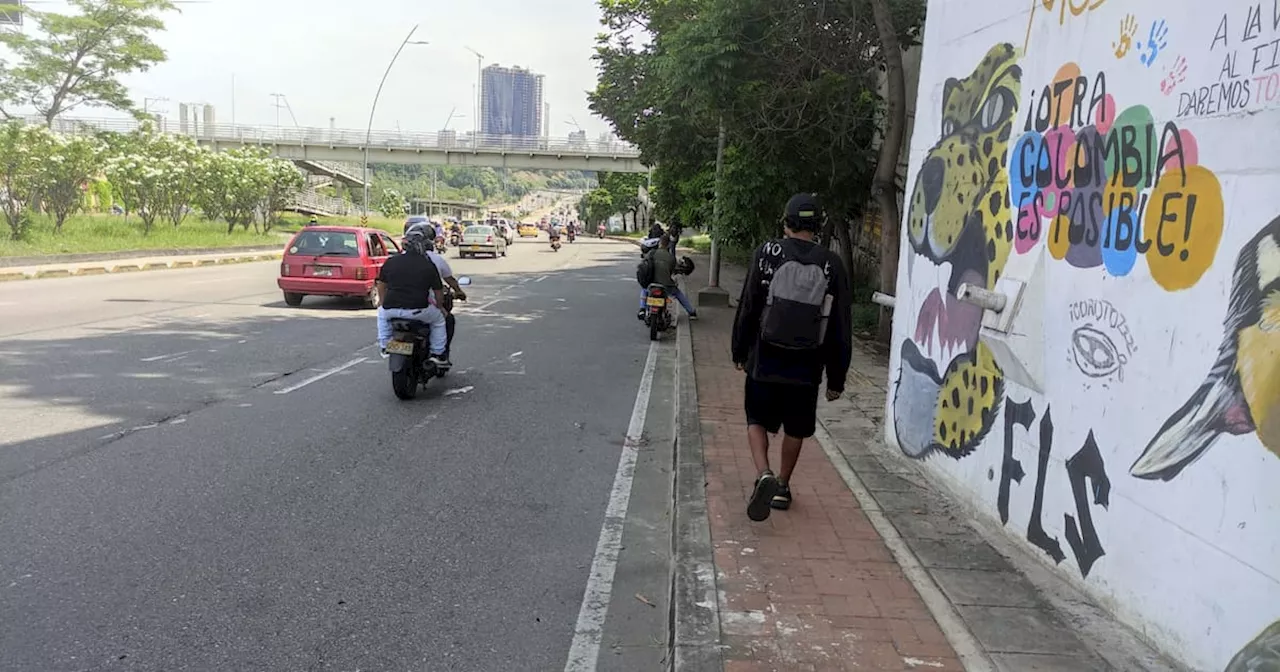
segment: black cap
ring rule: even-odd
[[[784,216],[787,226],[793,230],[815,230],[820,228],[823,216],[822,207],[816,195],[805,193],[797,193],[786,204]]]

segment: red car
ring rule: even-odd
[[[383,264],[389,256],[400,252],[400,248],[389,235],[378,229],[338,226],[312,226],[299,231],[286,247],[282,260],[278,287],[282,290],[287,306],[299,306],[306,295],[362,297],[367,307],[376,308],[378,303],[375,281]]]

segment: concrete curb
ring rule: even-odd
[[[177,259],[161,262],[105,264],[78,267],[43,269],[36,269],[25,271],[5,271],[0,268],[0,282],[26,280],[61,278],[175,269],[187,269],[219,265],[274,261],[282,258],[282,252],[275,251],[270,253],[212,258],[196,259]]]
[[[677,672],[722,672],[724,667],[720,645],[720,627],[717,580],[710,531],[705,488],[705,469],[690,326],[687,316],[678,321],[676,374],[677,380],[675,480],[674,485],[672,572],[672,671]]]
[[[58,254],[16,257],[0,257],[0,268],[45,265],[117,261],[150,257],[175,257],[223,254],[246,254],[277,251],[285,246],[287,239],[282,239],[278,245],[267,246],[261,245],[220,248],[205,248],[134,250],[117,252]]]

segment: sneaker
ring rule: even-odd
[[[451,365],[449,361],[442,355],[431,354],[427,360],[438,368],[449,368]]]
[[[637,317],[639,321],[644,321],[646,317],[647,310],[643,308],[638,310]]]
[[[770,504],[777,491],[779,484],[775,475],[770,471],[765,471],[756,481],[747,509],[747,515],[752,521],[759,522],[767,520],[771,512]]]
[[[389,354],[385,348],[380,348],[379,351],[380,357],[383,359],[387,359],[389,358]]]
[[[788,484],[779,483],[777,490],[770,501],[770,507],[774,509],[783,510],[788,510],[791,503],[791,493]]]
[[[687,316],[690,321],[694,321],[698,320],[698,315],[695,311],[695,313],[691,313]]]

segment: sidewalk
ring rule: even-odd
[[[130,257],[108,260],[39,264],[19,266],[0,267],[0,282],[9,281],[121,273],[228,264],[278,260],[282,254],[280,249],[264,248],[259,250],[248,251],[244,250],[219,253],[193,254],[159,254],[151,256]]]
[[[972,523],[978,516],[960,509],[934,488],[924,472],[883,445],[883,416],[889,377],[887,355],[875,344],[856,342],[844,400],[819,404],[819,436],[807,441],[791,484],[794,500],[789,511],[775,511],[766,523],[749,522],[744,506],[756,475],[747,446],[742,405],[742,374],[733,369],[729,349],[732,308],[703,310],[691,329],[705,478],[706,505],[718,598],[720,652],[725,672],[777,670],[953,670],[1027,672],[1173,670],[1180,669],[1141,644],[1139,639],[1034,559]],[[726,264],[720,280],[735,304],[745,272]],[[686,290],[693,297],[707,278],[703,272],[688,280]],[[776,470],[778,455],[775,440],[770,456]],[[698,258],[700,272],[709,260]]]

